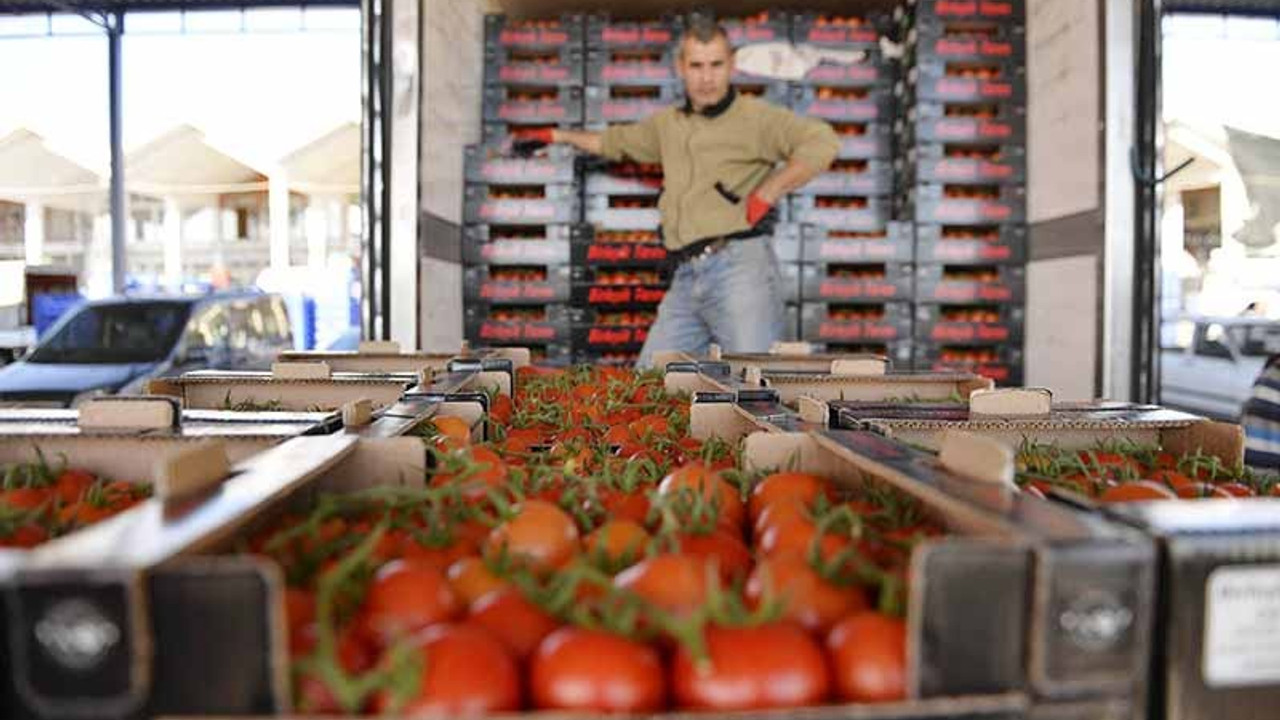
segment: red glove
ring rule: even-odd
[[[773,205],[755,193],[751,193],[747,199],[747,206],[746,211],[748,223],[752,226],[758,224],[772,209]]]
[[[528,156],[554,142],[554,130],[550,128],[525,128],[515,130],[512,135],[511,149],[516,155]]]

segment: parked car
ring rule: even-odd
[[[1238,419],[1243,405],[1250,395],[1252,385],[1271,355],[1280,353],[1280,322],[1250,317],[1226,318],[1205,317],[1181,321],[1184,339],[1177,347],[1163,349],[1161,357],[1161,400],[1163,404],[1216,418],[1230,420]]]
[[[128,297],[83,304],[58,321],[24,358],[0,369],[0,406],[51,407],[74,407],[86,399],[105,394],[140,392],[147,379],[202,369],[266,370],[279,352],[292,349],[292,335],[287,310],[281,297],[256,293],[227,293],[204,296]]]

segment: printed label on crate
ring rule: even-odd
[[[988,202],[970,203],[962,201],[937,201],[933,214],[937,222],[945,223],[949,221],[965,222],[975,219],[996,223],[1008,220],[1013,216],[1014,212],[1013,208],[1004,204]]]
[[[939,322],[929,332],[929,339],[935,341],[944,343],[981,342],[999,342],[1008,341],[1011,337],[1011,330],[1009,326],[983,323],[945,322]]]
[[[899,287],[893,283],[856,280],[843,280],[829,277],[821,282],[819,288],[819,296],[824,299],[840,299],[863,298],[892,299],[899,294]]]
[[[606,244],[592,244],[587,251],[587,261],[599,263],[644,262],[664,262],[667,258],[667,251],[662,246],[638,244],[631,245],[627,244],[614,245]]]
[[[545,118],[550,120],[567,118],[568,109],[558,101],[549,100],[547,101],[511,101],[500,103],[498,110],[499,119],[510,120],[515,120],[533,118]]]
[[[562,177],[564,170],[564,164],[559,162],[535,159],[522,160],[518,159],[485,160],[480,167],[480,173],[483,178],[490,181],[518,181],[530,184],[535,184],[540,180],[553,180]]]
[[[878,118],[880,114],[880,104],[874,101],[813,100],[805,111],[808,115],[853,120],[873,120]]]
[[[536,241],[499,241],[478,245],[478,255],[485,262],[496,262],[538,264],[553,264],[566,262],[566,254],[564,243]]]
[[[617,27],[607,26],[601,30],[601,39],[603,43],[613,45],[665,44],[675,41],[674,33],[670,28],[650,27]]]
[[[930,165],[934,175],[939,181],[956,180],[1001,180],[1013,178],[1015,174],[1015,169],[1012,165],[986,160],[958,159],[942,159]]]
[[[665,64],[609,63],[601,68],[600,77],[603,82],[641,81],[667,82],[675,79],[674,69],[670,66]]]
[[[602,104],[601,113],[606,120],[623,120],[650,115],[666,107],[670,102],[654,100],[652,101],[606,101]]]
[[[856,83],[854,82],[873,84],[881,79],[881,69],[874,64],[866,63],[854,63],[846,65],[824,63],[815,67],[806,74],[805,79],[810,82],[819,83]]]
[[[936,81],[934,85],[934,91],[938,97],[973,97],[997,100],[1012,98],[1014,94],[1014,83],[994,81],[982,81],[965,78],[943,78]]]
[[[933,46],[933,51],[936,55],[944,57],[975,56],[997,58],[1010,57],[1014,56],[1014,47],[1012,42],[995,40],[984,38],[944,38],[937,39]]]
[[[495,301],[520,299],[553,301],[557,295],[556,288],[552,285],[544,283],[529,283],[494,281],[487,281],[481,285],[479,294],[482,299]]]
[[[560,65],[502,64],[498,71],[498,80],[509,83],[557,83],[567,81],[573,77],[569,66]]]
[[[942,281],[936,287],[933,294],[933,299],[948,302],[957,302],[961,303],[978,301],[997,302],[1004,302],[1011,301],[1015,295],[1014,290],[1011,286],[980,283],[952,282]]]
[[[571,40],[568,30],[547,28],[506,28],[499,34],[499,43],[506,46],[519,45],[557,45],[566,44]]]
[[[975,261],[996,262],[1008,260],[1014,258],[1014,248],[1009,245],[989,243],[980,241],[972,242],[946,240],[921,246],[921,262],[937,262],[941,263],[967,261],[971,262]]]
[[[976,139],[1002,140],[1014,137],[1014,127],[1012,123],[988,120],[956,119],[942,119],[933,122],[934,133],[938,138],[959,140]]]
[[[731,26],[726,29],[732,46],[737,47],[743,44],[770,42],[781,39],[780,34],[775,27],[768,25],[743,24]]]
[[[500,201],[485,202],[480,208],[479,217],[488,220],[495,219],[500,220],[519,219],[535,219],[553,222],[557,215],[557,209],[554,204],[542,202]]]
[[[591,327],[588,332],[586,339],[588,345],[598,347],[629,346],[642,344],[647,340],[648,328],[608,327]]]
[[[1020,3],[1026,0],[938,0],[932,7],[933,13],[940,17],[968,17],[999,18],[1011,18],[1015,16],[1015,3]]]
[[[811,43],[845,45],[862,44],[876,44],[879,39],[879,33],[872,27],[855,28],[832,26],[811,26],[802,41]]]
[[[558,330],[554,325],[534,322],[517,322],[485,321],[480,326],[478,336],[481,340],[504,341],[518,341],[523,340],[544,342],[558,339]]]
[[[1205,628],[1202,670],[1205,683],[1212,688],[1221,688],[1273,684],[1280,681],[1280,565],[1244,565],[1219,567],[1210,574],[1205,591]]]
[[[818,339],[838,342],[844,341],[879,340],[884,341],[900,339],[903,335],[898,326],[892,324],[869,321],[851,321],[823,320],[818,329]]]
[[[587,303],[595,305],[615,305],[635,303],[640,304],[655,304],[660,303],[666,291],[662,288],[593,286],[588,289]]]
[[[1013,368],[1008,365],[993,363],[950,363],[939,361],[935,361],[931,364],[930,371],[937,373],[952,372],[959,368],[991,379],[999,383],[1008,383],[1014,376]]]

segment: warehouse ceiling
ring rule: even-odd
[[[614,18],[634,18],[653,17],[668,12],[682,12],[697,8],[709,8],[728,16],[748,15],[770,9],[827,11],[851,16],[870,10],[892,10],[898,0],[699,0],[682,2],[678,0],[628,0],[624,2],[588,2],[568,0],[497,0],[489,4],[499,10],[517,17],[545,17],[573,11],[608,11]]]
[[[359,0],[0,0],[0,13],[59,12],[93,12],[139,10],[169,10],[234,9],[248,7],[281,6],[359,6]]]

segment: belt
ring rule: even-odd
[[[727,247],[732,242],[766,236],[767,233],[756,231],[748,231],[727,235],[711,237],[696,241],[685,247],[668,253],[668,258],[673,265],[678,266],[690,261],[702,259],[715,254]]]

